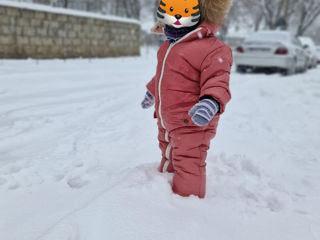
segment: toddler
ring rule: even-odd
[[[232,64],[232,54],[230,48],[214,36],[222,22],[230,6],[232,0],[161,0],[157,13],[159,21],[152,30],[159,32],[163,30],[168,40],[161,45],[157,55],[158,61],[155,77],[147,84],[147,91],[142,104],[143,109],[155,105],[155,116],[158,120],[158,126],[159,132],[158,136],[159,144],[162,154],[159,170],[173,173],[172,191],[182,196],[196,195],[201,198],[205,198],[206,182],[206,158],[211,139],[215,136],[220,115],[224,112],[227,103],[231,97],[229,89],[229,77]]]

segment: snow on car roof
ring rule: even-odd
[[[303,45],[307,45],[311,47],[315,47],[315,45],[312,39],[308,37],[299,37],[300,40]]]
[[[291,34],[290,33],[290,32],[275,30],[277,31],[261,31],[254,33],[251,35],[247,37],[246,41],[282,41],[286,42],[290,41]]]

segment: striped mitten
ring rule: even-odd
[[[145,109],[149,108],[154,105],[155,101],[155,97],[148,91],[147,91],[143,101],[142,101],[141,105],[143,109]]]
[[[195,105],[192,108],[189,112],[189,116],[190,115],[192,120],[196,125],[201,126],[205,126],[209,124],[209,123],[213,118],[219,111],[219,103],[213,99],[211,98],[205,98],[201,100]]]

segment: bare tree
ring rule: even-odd
[[[283,19],[287,24],[288,25],[284,28],[287,28],[290,21],[291,16],[294,14],[296,5],[297,4],[297,0],[259,0],[258,2],[262,10],[264,20],[269,29],[276,29],[278,26],[277,22],[278,24],[279,19]]]
[[[261,0],[241,0],[236,2],[238,3],[234,5],[234,11],[233,15],[247,16],[247,17],[251,18],[251,20],[254,30],[257,31],[261,28],[262,23],[265,19],[266,14],[263,6]],[[236,19],[241,21],[241,19]]]
[[[68,8],[69,6],[69,0],[64,0],[64,8]]]
[[[296,35],[299,36],[303,35],[306,31],[314,22],[320,15],[320,0],[300,0],[298,4],[297,13],[299,14],[298,25]]]
[[[234,6],[232,15],[228,15],[232,25],[236,22],[244,22],[248,20],[244,18],[234,17],[235,16],[245,16],[250,19],[254,30],[258,30],[262,27],[269,29],[275,29],[281,26],[281,29],[295,29],[297,35],[303,35],[312,25],[320,15],[320,0],[236,0]]]
[[[141,8],[140,1],[138,0],[117,0],[115,6],[115,12],[117,15],[124,16],[131,18],[134,18],[139,19],[140,17],[140,6]]]

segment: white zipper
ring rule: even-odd
[[[198,31],[199,30],[201,30],[201,27],[194,30],[187,34],[183,37],[174,43],[170,45],[166,52],[163,62],[161,72],[158,86],[159,102],[159,106],[158,110],[161,126],[166,130],[162,117],[161,106],[162,106],[161,99],[161,85],[164,73],[164,71],[166,60],[172,48],[177,44],[192,34]],[[166,131],[165,134],[165,139],[168,143],[169,141],[168,136],[168,132]]]
[[[166,52],[163,62],[162,66],[161,73],[159,81],[158,89],[159,101],[159,106],[158,111],[160,119],[161,126],[165,129],[166,129],[162,118],[161,107],[162,103],[161,102],[161,84],[163,77],[165,64],[166,62],[166,60],[171,49],[174,45],[175,44],[170,44],[170,45]]]

